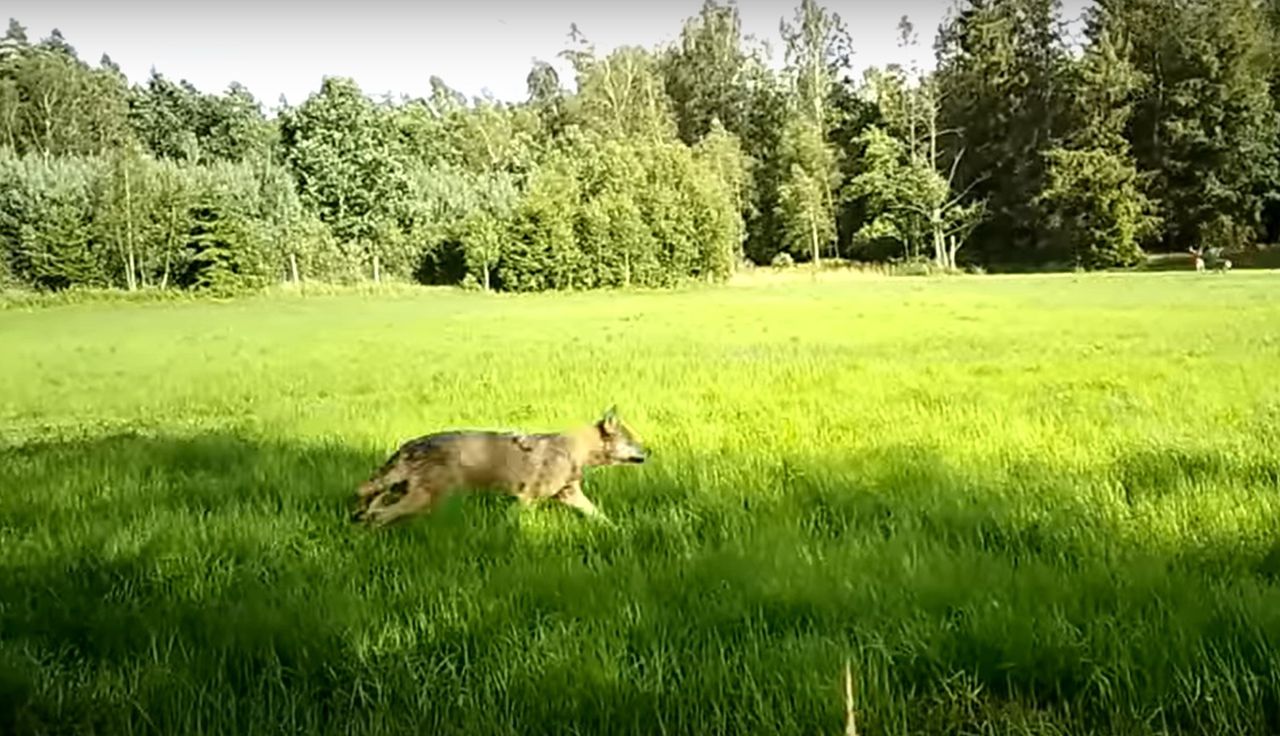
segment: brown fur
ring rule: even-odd
[[[590,516],[604,516],[582,492],[583,471],[586,467],[645,462],[646,452],[632,432],[611,407],[599,421],[574,431],[552,434],[515,434],[484,431],[438,432],[405,442],[374,476],[357,489],[357,508],[351,518],[377,527],[414,515],[431,511],[453,492],[491,489],[514,496],[525,506],[551,497]]]

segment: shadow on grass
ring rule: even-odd
[[[1270,477],[1253,465],[1204,460],[1162,464],[1158,454],[1120,458],[1110,479],[1073,478],[1034,464],[960,468],[929,448],[895,447],[777,464],[675,457],[642,469],[609,469],[588,476],[588,492],[619,522],[610,529],[553,506],[522,514],[501,498],[470,498],[385,533],[369,533],[346,522],[351,489],[385,458],[346,447],[267,443],[229,433],[187,437],[124,436],[0,449],[0,731],[7,733],[93,732],[520,733],[836,733],[842,721],[839,674],[845,657],[853,658],[864,732],[1265,732],[1280,729],[1280,668],[1271,645],[1280,625],[1280,597],[1267,574],[1211,575],[1186,556],[1143,545],[1125,519],[1134,504],[1162,502],[1158,489],[1183,483],[1257,484]]]

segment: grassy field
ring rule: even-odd
[[[0,311],[0,733],[840,734],[844,723],[842,668],[852,662],[860,733],[1276,733],[1280,713],[1280,274],[1238,273],[952,278],[849,278],[667,293],[504,296],[428,290],[381,295],[281,296],[214,302],[84,304]],[[349,494],[403,438],[458,426],[552,430],[592,419],[613,402],[653,450],[650,464],[590,473],[585,490],[618,523],[612,529],[550,505],[523,513],[501,498],[469,498],[383,534],[348,525]]]

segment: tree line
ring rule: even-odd
[[[601,56],[574,26],[564,53],[576,77],[570,90],[550,63],[536,62],[527,75],[527,99],[514,103],[463,96],[435,76],[425,97],[375,100],[349,79],[327,76],[313,95],[272,115],[241,84],[212,95],[158,73],[132,86],[109,57],[89,65],[57,30],[37,42],[13,19],[0,46],[0,287],[245,288],[280,282],[402,279],[517,291],[672,285],[688,279],[721,280],[743,265],[834,259],[915,261],[938,269],[1133,266],[1149,251],[1247,248],[1274,240],[1280,213],[1279,55],[1280,2],[1248,0],[1095,0],[1075,38],[1056,0],[960,0],[937,32],[933,70],[896,64],[852,76],[852,46],[844,19],[813,0],[804,0],[778,26],[786,63],[774,70],[760,41],[744,36],[734,3],[706,0],[673,44],[655,48],[623,47]],[[898,43],[922,54],[917,32],[904,16]]]

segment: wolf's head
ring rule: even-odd
[[[647,452],[634,432],[617,414],[616,407],[610,407],[595,425],[601,439],[603,464],[644,463],[647,457]]]

